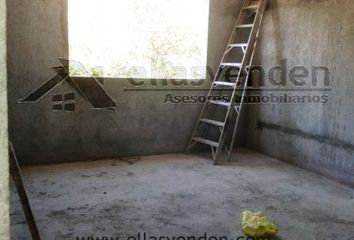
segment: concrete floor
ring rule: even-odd
[[[23,168],[24,178],[43,240],[60,239],[75,239],[79,236],[104,236],[125,238],[130,235],[136,236],[138,232],[145,232],[150,236],[201,236],[206,232],[209,236],[226,236],[234,240],[241,235],[239,215],[245,209],[264,211],[279,226],[281,239],[310,239],[354,239],[354,202],[351,198],[351,193],[344,186],[313,173],[247,150],[239,150],[234,156],[235,162],[221,166],[213,166],[207,156],[175,154],[143,157],[139,159],[121,160],[112,160]],[[11,200],[12,240],[30,239],[17,196],[12,184]]]

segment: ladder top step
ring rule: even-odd
[[[237,25],[236,28],[252,28],[253,26],[253,24],[240,24],[242,25]]]
[[[231,105],[230,102],[219,101],[215,100],[209,100],[208,102],[212,104],[224,106],[228,106],[227,107]]]
[[[235,87],[236,85],[237,84],[232,82],[218,81],[214,81],[214,84],[217,85],[222,86],[226,86]]]
[[[240,63],[221,63],[221,65],[226,66],[232,66],[236,67],[240,67],[243,65]]]
[[[220,145],[216,142],[209,140],[197,137],[196,137],[191,138],[195,141],[197,141],[197,142],[205,144],[210,146],[217,147]]]
[[[258,9],[259,5],[260,4],[252,4],[254,5],[250,5],[243,8],[243,9],[248,10],[254,10]]]
[[[200,119],[200,121],[206,123],[217,126],[222,127],[225,125],[224,122],[217,121],[209,119],[207,119],[203,118],[205,119]]]
[[[238,44],[230,44],[227,46],[232,47],[246,47],[249,45],[246,43],[240,43]]]

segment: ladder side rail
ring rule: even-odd
[[[259,37],[264,15],[266,4],[267,1],[265,0],[261,0],[262,2],[261,13],[260,20],[258,24],[258,28],[253,47],[253,50],[250,58],[249,65],[250,66],[251,66],[254,58],[255,52],[256,49],[259,41]],[[234,146],[235,142],[235,136],[236,138],[237,129],[241,118],[237,117],[233,132],[233,133],[230,146],[230,150],[228,154],[228,161],[230,161],[231,160],[232,150]],[[244,88],[244,90],[241,97],[240,110],[239,109],[240,115],[243,108],[245,96],[246,95],[246,91]],[[244,84],[245,88],[247,88],[249,79],[250,71],[248,71]]]
[[[230,106],[229,106],[226,114],[225,121],[224,123],[226,123],[229,118],[231,111],[233,111],[234,101],[235,101],[235,97],[237,90],[237,83],[238,83],[241,76],[242,71],[245,69],[245,61],[247,57],[249,54],[249,47],[251,42],[255,35],[255,31],[254,30],[257,22],[260,16],[260,5],[257,10],[253,25],[251,29],[247,44],[246,51],[243,57],[242,61],[241,66],[239,69],[238,75],[237,77],[236,86],[233,90],[233,92],[230,101]],[[216,160],[221,151],[223,147],[223,143],[225,139],[226,135],[224,132],[225,132],[226,124],[222,127],[222,130],[218,141],[219,145],[216,151],[214,159],[214,165],[218,164],[217,163]],[[240,13],[240,16],[242,16],[242,13]],[[238,115],[237,118],[238,120]]]
[[[247,44],[246,50],[244,55],[243,56],[241,66],[239,71],[237,77],[236,83],[238,83],[240,80],[243,69],[244,70],[246,66],[245,62],[247,58],[250,53],[250,45],[252,44],[250,44],[256,35],[256,31],[254,31],[256,25],[258,25],[257,23],[260,18],[260,8],[258,8],[256,14],[255,21],[254,19],[254,24],[251,30],[249,38]],[[235,96],[237,91],[237,87],[233,90],[233,91],[231,99],[231,105],[230,109],[232,109],[232,107],[234,104]],[[235,85],[237,86],[237,84]]]

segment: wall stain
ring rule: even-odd
[[[325,136],[304,132],[298,129],[293,129],[274,124],[269,123],[261,121],[257,121],[257,129],[260,130],[266,129],[269,130],[278,131],[283,133],[300,137],[307,139],[309,139],[322,143],[334,146],[334,147],[341,148],[347,150],[353,151],[354,153],[354,145],[351,144],[338,139],[333,138]]]

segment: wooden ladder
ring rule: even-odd
[[[218,163],[223,148],[227,153],[227,159],[230,161],[231,157],[243,104],[253,59],[258,40],[267,0],[245,0],[232,32],[231,36],[220,63],[207,96],[207,100],[204,104],[190,139],[186,148],[186,153],[191,152],[196,145],[198,143],[210,146],[212,152],[214,164]],[[229,142],[227,145],[226,140]]]

